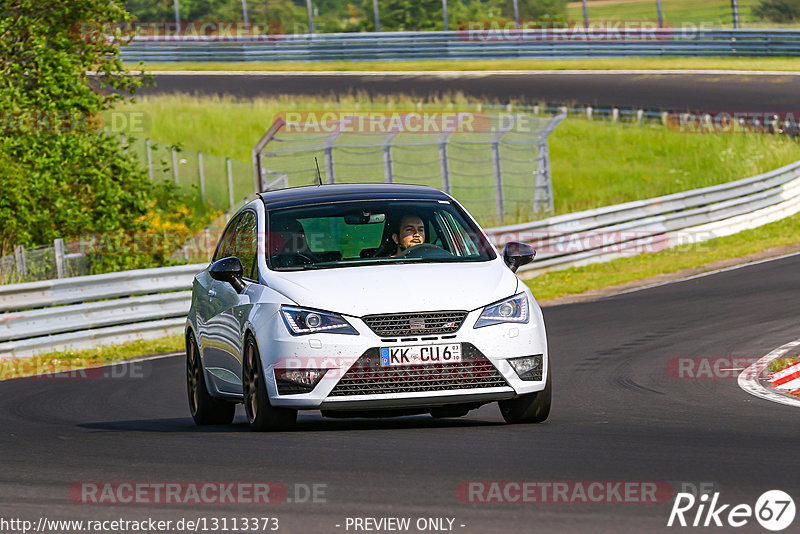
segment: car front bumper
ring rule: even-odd
[[[296,409],[320,409],[329,411],[432,407],[454,404],[481,404],[544,390],[548,359],[546,337],[541,311],[531,297],[531,316],[528,323],[505,323],[475,329],[474,325],[483,310],[470,312],[459,330],[453,335],[434,335],[407,342],[385,342],[358,318],[346,317],[360,335],[320,334],[291,336],[280,320],[268,321],[264,332],[256,332],[271,405]],[[365,358],[374,357],[380,347],[460,343],[466,361],[462,369],[451,369],[450,380],[442,380],[437,374],[443,366],[424,367],[380,368],[378,364],[365,362]],[[302,368],[327,369],[326,374],[309,393],[281,394],[273,371],[277,369]],[[521,380],[507,360],[513,357],[542,355],[542,380],[532,381]],[[360,387],[343,388],[347,381]],[[403,387],[391,387],[399,381],[403,382]],[[409,387],[408,374],[413,382]]]

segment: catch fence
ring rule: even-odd
[[[432,118],[413,113],[372,115],[340,114],[334,119],[312,120],[307,116],[278,118],[253,150],[254,179],[263,191],[277,177],[286,177],[289,187],[318,183],[316,159],[321,169],[321,179],[328,184],[380,182],[426,185],[438,188],[454,196],[483,224],[528,221],[553,212],[553,198],[547,137],[565,116],[541,117],[519,114],[480,114],[461,112],[436,114]]]

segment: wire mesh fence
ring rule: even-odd
[[[34,247],[27,249],[20,245],[14,247],[13,253],[0,258],[0,285],[87,275],[91,273],[91,265],[87,257],[79,252],[70,252],[79,250],[79,244],[66,245],[62,239],[56,239],[53,244]]]
[[[421,114],[362,115],[345,113],[321,121],[307,114],[290,114],[277,120],[254,150],[256,157],[254,172],[262,177],[262,187],[268,183],[268,176],[285,176],[289,187],[317,183],[316,159],[327,183],[350,183],[383,182],[434,186],[453,195],[484,225],[527,221],[552,213],[553,203],[547,137],[565,116],[537,117],[519,114],[478,114],[461,112],[456,114],[437,113],[432,118]]]
[[[146,138],[126,137],[122,135],[121,140],[124,149],[135,155],[140,162],[146,169],[152,181],[171,181],[184,191],[192,194],[215,209],[230,210],[243,199],[254,192],[254,184],[251,165],[246,162],[156,142]]]

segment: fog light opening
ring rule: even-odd
[[[538,355],[526,356],[512,359],[508,359],[508,361],[520,379],[526,381],[541,381],[543,377],[542,368],[542,363],[543,355]]]
[[[274,369],[275,378],[279,389],[279,393],[283,394],[287,393],[291,394],[311,392],[326,373],[328,369]]]

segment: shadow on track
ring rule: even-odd
[[[436,419],[425,415],[393,418],[359,419],[334,419],[317,416],[301,416],[296,425],[287,430],[277,431],[284,433],[316,431],[353,431],[399,429],[429,429],[502,426],[507,426],[500,422],[469,419]],[[110,421],[80,424],[76,426],[81,428],[111,432],[195,433],[252,432],[246,422],[239,417],[231,425],[196,426],[191,418],[181,418],[149,419],[142,420]]]

